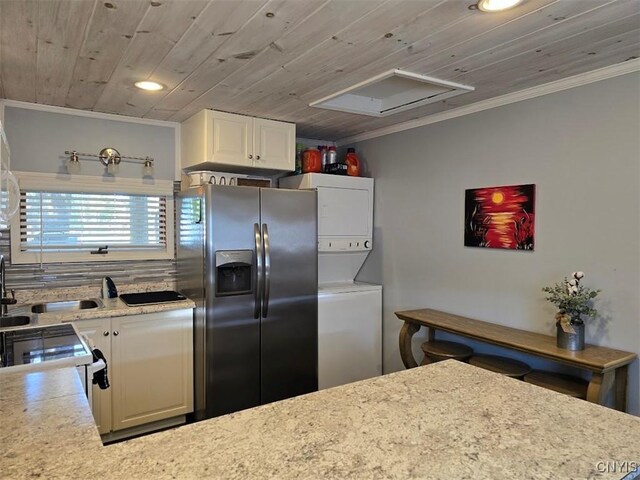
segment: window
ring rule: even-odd
[[[25,187],[29,182],[21,182],[19,215],[12,221],[11,232],[12,261],[19,263],[99,261],[134,259],[157,259],[173,257],[173,205],[172,194],[159,194],[64,191],[50,191],[44,188]],[[74,185],[65,185],[63,190],[74,190]],[[107,190],[104,186],[94,190]]]

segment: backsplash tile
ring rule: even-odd
[[[111,262],[77,263],[53,263],[43,264],[41,269],[39,264],[12,265],[10,261],[10,239],[8,230],[0,230],[0,253],[5,257],[7,277],[7,290],[12,288],[20,292],[24,290],[36,290],[48,288],[90,287],[99,293],[104,275],[111,277],[118,286],[131,285],[134,289],[136,285],[167,283],[173,289],[175,285],[176,269],[176,260],[115,261]],[[127,290],[131,292],[145,290]],[[19,303],[30,303],[21,301]]]

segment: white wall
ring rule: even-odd
[[[101,114],[91,117],[85,112],[46,106],[40,111],[36,105],[18,106],[0,101],[0,114],[4,114],[4,125],[11,151],[11,169],[16,171],[66,174],[66,162],[68,158],[63,151],[74,149],[80,152],[97,154],[102,147],[115,147],[123,156],[150,156],[154,158],[154,178],[160,180],[173,180],[176,175],[176,129],[168,122],[161,124],[144,124]],[[175,276],[175,262],[171,260],[95,262],[91,263],[49,263],[40,268],[39,264],[14,265],[10,264],[10,249],[8,233],[0,231],[0,252],[7,261],[8,287],[17,289],[20,300],[20,290],[87,285],[100,285],[102,277],[106,275],[113,277],[117,284],[136,284],[142,282],[172,282]],[[106,175],[105,168],[98,159],[86,160],[81,158],[81,175],[101,176]],[[117,177],[142,178],[142,164],[122,161]]]
[[[139,157],[149,156],[154,158],[154,179],[174,180],[176,162],[175,129],[170,126],[147,125],[101,118],[92,118],[73,114],[44,111],[6,106],[4,110],[6,132],[11,150],[11,170],[50,173],[66,173],[66,162],[68,158],[63,151],[75,149],[80,152],[96,154],[104,147],[112,147],[117,149],[121,155]],[[105,175],[105,168],[98,159],[86,160],[81,158],[81,174],[98,176]],[[120,165],[118,176],[138,178],[142,176],[142,164],[123,161]]]
[[[392,312],[412,308],[429,307],[531,331],[554,334],[554,307],[544,301],[541,289],[575,270],[586,271],[585,285],[604,290],[597,304],[603,318],[588,325],[587,342],[640,353],[640,75],[635,73],[538,98],[359,143],[356,147],[376,182],[374,250],[358,279],[384,283],[384,361],[386,373],[402,368],[396,341],[401,324]],[[537,184],[535,252],[467,248],[463,246],[464,190],[468,188],[529,183]],[[638,360],[630,367],[630,412],[640,414]]]

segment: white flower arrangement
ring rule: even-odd
[[[571,279],[564,278],[564,283],[557,283],[552,287],[545,287],[541,290],[549,295],[544,298],[559,308],[558,319],[566,321],[571,324],[576,324],[583,323],[582,316],[593,317],[597,315],[597,311],[592,307],[594,298],[602,291],[586,288],[579,283],[586,275],[581,271],[571,273]]]

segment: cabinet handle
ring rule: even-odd
[[[256,158],[258,160],[260,160],[260,155],[257,155]]]
[[[248,157],[249,159],[253,159],[253,155],[250,154]]]
[[[109,331],[104,331],[103,334],[104,337],[109,336],[110,331],[109,333]]]
[[[115,336],[118,336],[119,334],[119,330],[118,332],[117,330],[113,332],[114,337]]]

